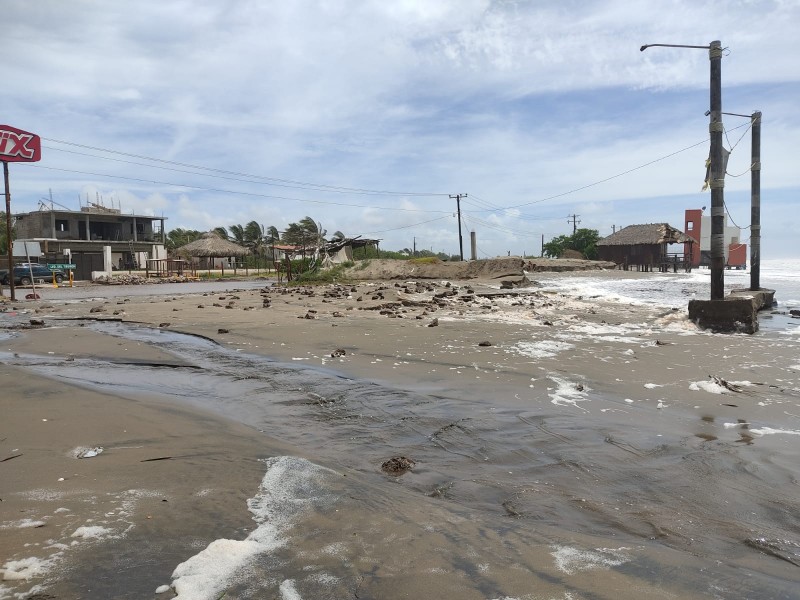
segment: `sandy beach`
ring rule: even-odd
[[[800,412],[800,339],[784,335],[714,335],[696,329],[683,310],[621,305],[593,297],[568,297],[538,285],[502,290],[498,278],[461,280],[383,280],[298,288],[260,284],[212,291],[163,294],[159,285],[139,286],[135,295],[118,286],[92,287],[92,298],[59,298],[55,289],[42,301],[3,302],[0,414],[0,598],[370,598],[792,598],[800,575],[800,529],[796,521]],[[283,522],[272,513],[260,521],[252,502],[265,475],[287,466],[275,457],[309,462],[332,500],[287,518],[295,544],[275,544],[268,564],[249,565],[264,587],[223,576],[207,548],[217,540],[236,540],[235,556],[258,524]],[[388,476],[380,466],[394,455],[413,460],[411,471]],[[690,567],[694,560],[717,568],[714,578]],[[186,339],[197,339],[196,355],[177,352]],[[475,552],[474,566],[461,568],[460,552]],[[175,567],[204,552],[204,559],[178,572]],[[289,539],[288,524],[275,539]]]

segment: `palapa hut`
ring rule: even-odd
[[[630,225],[599,241],[596,245],[599,259],[613,262],[626,270],[634,267],[641,271],[651,271],[657,269],[661,271],[676,270],[680,267],[686,270],[691,269],[691,251],[695,240],[665,222],[655,224]],[[684,244],[690,249],[689,256],[685,256],[682,245],[681,252],[668,253],[669,244]]]
[[[205,266],[210,271],[213,265],[213,258],[226,258],[241,257],[250,254],[249,249],[224,239],[220,237],[216,232],[211,231],[206,233],[199,239],[195,241],[178,248],[177,252],[184,256],[205,259],[206,264],[201,266]],[[221,264],[223,275],[224,273],[224,260]]]

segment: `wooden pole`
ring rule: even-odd
[[[760,289],[760,248],[761,236],[760,213],[760,176],[761,164],[760,160],[761,128],[762,112],[756,111],[752,115],[751,177],[751,245],[750,249],[751,271],[751,290],[756,291]]]

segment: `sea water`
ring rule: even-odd
[[[710,295],[710,269],[700,268],[688,272],[643,274],[632,272],[633,278],[620,277],[624,272],[609,271],[597,272],[590,271],[577,273],[573,276],[565,275],[555,277],[547,273],[530,274],[531,278],[546,282],[547,286],[566,293],[576,293],[589,296],[593,295],[626,303],[650,303],[666,307],[683,306],[691,299],[708,299]],[[800,308],[800,259],[763,260],[760,270],[760,287],[776,290],[775,298],[778,306],[788,308]],[[750,269],[744,270],[727,270],[723,272],[725,293],[735,289],[749,289],[751,284]]]

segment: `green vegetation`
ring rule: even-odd
[[[3,210],[0,214],[0,258],[8,256],[8,245],[6,225],[6,214]],[[13,216],[12,218],[12,226],[11,230],[12,240],[16,238]]]
[[[601,239],[598,230],[582,228],[576,231],[573,235],[569,236],[562,235],[557,237],[545,244],[543,248],[545,256],[551,258],[558,258],[562,256],[565,250],[574,250],[579,252],[586,258],[592,260],[597,259],[597,255],[596,243]]]
[[[344,274],[345,270],[353,266],[353,262],[348,261],[337,265],[329,269],[321,269],[306,271],[293,278],[289,285],[318,285],[339,282],[346,282],[347,280]]]
[[[429,257],[412,258],[408,261],[417,264],[435,264],[443,261],[439,257],[435,256],[431,256]]]

